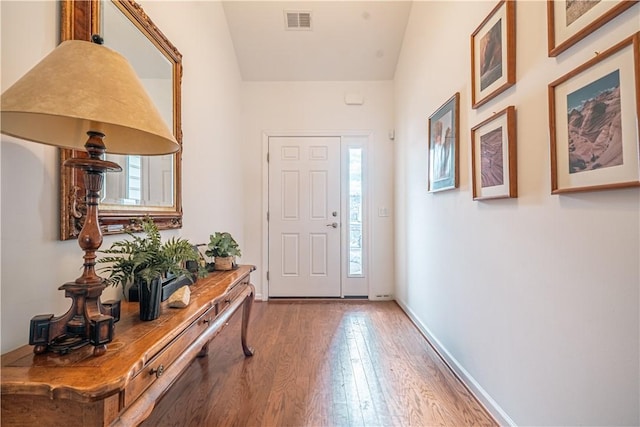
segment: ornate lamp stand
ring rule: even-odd
[[[82,169],[86,187],[87,213],[84,224],[78,238],[78,242],[84,253],[83,274],[73,282],[67,282],[58,289],[65,291],[65,296],[72,299],[72,306],[64,315],[57,317],[50,314],[36,316],[31,320],[29,344],[34,346],[34,353],[38,354],[50,351],[65,353],[90,343],[94,348],[94,355],[102,355],[106,350],[106,344],[113,340],[114,323],[119,320],[120,310],[120,301],[100,302],[100,297],[105,287],[104,279],[95,273],[96,252],[102,244],[103,238],[98,221],[98,204],[105,172],[118,172],[122,170],[116,163],[103,160],[105,146],[102,140],[105,135],[90,131],[85,147],[89,155],[89,158],[74,158],[66,161],[65,166]]]

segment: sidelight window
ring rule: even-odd
[[[362,162],[362,148],[358,147],[350,147],[348,150],[348,210],[348,252],[349,256],[348,263],[348,277],[361,277],[364,275],[363,261],[363,232],[362,228],[363,210],[363,194],[362,177],[363,173]]]

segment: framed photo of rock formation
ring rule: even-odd
[[[515,10],[515,0],[501,0],[475,31],[471,34],[471,58],[472,108],[477,108],[516,83],[516,77]]]
[[[549,85],[549,110],[551,165],[551,185],[553,194],[580,191],[587,191],[640,186],[640,146],[638,130],[640,102],[640,78],[639,73],[640,31],[590,60]]]
[[[429,137],[428,150],[428,181],[427,186],[429,192],[435,192],[458,188],[459,174],[458,168],[459,162],[459,101],[460,93],[457,92],[431,115],[428,120],[428,133]]]
[[[638,2],[637,0],[547,0],[548,51],[549,57],[554,57],[570,47],[600,27]]]
[[[517,198],[517,164],[516,141],[516,115],[514,106],[510,106],[475,126],[471,130],[473,200],[481,200],[503,198]]]

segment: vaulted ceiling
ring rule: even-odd
[[[350,1],[336,0],[314,1],[235,1],[222,1],[242,76],[245,81],[346,81],[389,80],[393,78],[411,6],[411,1]],[[287,13],[302,13],[290,16],[294,29],[287,28]],[[306,13],[310,13],[310,29],[305,24]],[[303,18],[299,23],[302,28],[296,28],[296,19]]]

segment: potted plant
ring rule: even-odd
[[[232,270],[235,266],[235,256],[241,256],[241,251],[238,244],[229,232],[216,232],[210,236],[210,241],[207,246],[208,248],[205,252],[206,255],[214,258],[214,270]]]
[[[137,284],[139,289],[140,313],[141,320],[153,320],[159,316],[159,311],[163,280],[184,275],[192,281],[192,275],[185,267],[186,261],[198,261],[199,254],[187,240],[173,237],[166,242],[162,244],[160,232],[151,218],[145,218],[142,222],[142,230],[146,235],[139,236],[127,231],[132,240],[115,241],[109,249],[100,251],[109,255],[98,260],[99,263],[109,263],[100,270],[109,272],[109,276],[106,280],[109,285],[122,285],[123,294],[128,284]]]

